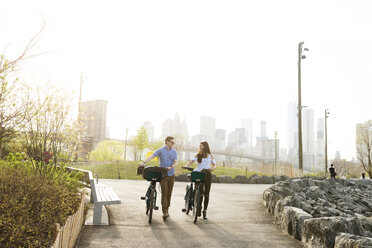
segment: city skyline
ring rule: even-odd
[[[218,150],[228,149],[230,142],[236,143],[234,149],[243,150],[249,150],[253,151],[255,146],[263,139],[272,140],[277,138],[279,144],[278,151],[286,155],[281,157],[282,161],[289,161],[296,165],[298,161],[297,152],[297,139],[289,147],[281,141],[278,137],[272,136],[267,134],[267,121],[257,121],[260,128],[254,132],[249,129],[255,121],[245,118],[241,119],[241,124],[235,127],[231,132],[223,128],[216,128],[216,119],[210,116],[200,116],[200,124],[198,132],[189,134],[188,125],[185,119],[181,122],[178,111],[173,119],[169,118],[164,121],[161,128],[161,136],[158,131],[154,139],[162,139],[169,135],[174,135],[177,133],[185,138],[183,142],[187,141],[191,145],[197,146],[200,141],[207,140]],[[303,129],[304,135],[303,143],[306,156],[305,163],[308,170],[312,165],[316,165],[322,169],[324,162],[324,118],[314,118],[314,109],[306,109],[304,113]],[[297,137],[297,127],[291,132],[288,128],[287,136]],[[146,127],[145,123],[152,128],[150,137],[154,134],[154,126],[150,121],[146,121],[142,125]],[[175,131],[174,123],[179,123],[175,126],[180,125],[186,128],[184,132],[180,131]],[[337,150],[334,154],[328,154],[328,158],[332,159],[341,152]],[[250,143],[248,139],[247,132],[257,141]],[[288,122],[290,122],[290,116],[294,114],[288,111]],[[288,105],[289,109],[295,103],[291,101]],[[248,130],[243,127],[248,125]],[[291,149],[295,149],[295,155]],[[224,134],[224,138],[220,137]],[[296,135],[291,134],[292,132]],[[221,143],[223,139],[223,144]]]

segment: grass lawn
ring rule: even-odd
[[[108,164],[91,165],[81,166],[76,166],[72,165],[72,167],[88,170],[92,171],[93,175],[98,175],[99,178],[112,179],[119,179],[119,174],[121,179],[126,179],[143,180],[142,175],[137,175],[138,162],[129,161],[125,163],[123,162],[115,162]],[[230,176],[234,178],[237,175],[244,175],[248,177],[254,174],[259,174],[257,173],[248,171],[246,175],[246,172],[244,169],[240,169],[232,168],[217,166],[215,170],[211,172],[217,176],[226,175]],[[181,168],[186,162],[180,162],[176,168],[176,175],[184,174],[189,172]],[[147,165],[158,166],[158,162],[152,161]]]

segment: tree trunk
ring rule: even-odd
[[[0,140],[0,158],[1,158],[3,146],[3,142],[1,138]]]

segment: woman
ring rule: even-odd
[[[209,201],[209,196],[211,185],[212,178],[211,175],[211,171],[215,169],[215,165],[216,163],[212,154],[211,154],[208,142],[204,141],[200,143],[200,144],[198,153],[195,156],[190,162],[185,165],[187,167],[191,165],[195,162],[197,162],[197,168],[193,171],[197,171],[200,172],[204,169],[207,169],[204,183],[204,187],[201,188],[202,197],[201,201],[203,201],[203,195],[205,198],[204,197],[203,212],[203,219],[207,219],[206,213]]]

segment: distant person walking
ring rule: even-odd
[[[204,195],[203,214],[203,219],[207,219],[207,210],[209,202],[209,195],[211,187],[212,178],[211,171],[215,169],[215,165],[216,163],[212,154],[211,154],[209,145],[207,141],[204,141],[200,143],[198,152],[195,156],[190,162],[185,165],[185,167],[187,167],[191,165],[195,162],[197,162],[197,168],[193,171],[197,171],[200,172],[204,169],[206,169],[206,175],[204,181],[203,188],[201,189],[202,199],[201,197],[201,202],[203,202],[203,197]],[[201,213],[196,213],[199,214]]]
[[[366,173],[362,172],[362,179],[365,179],[365,174]]]
[[[162,194],[161,200],[163,216],[164,220],[169,217],[169,209],[171,201],[171,197],[175,180],[175,169],[174,169],[177,165],[178,160],[177,159],[177,152],[173,147],[175,143],[174,137],[168,136],[165,140],[165,146],[155,151],[155,153],[149,157],[143,160],[139,165],[143,166],[145,163],[150,161],[156,157],[160,157],[160,166],[168,169],[167,175],[160,182]]]
[[[330,166],[329,170],[331,178],[331,179],[335,179],[335,178],[337,174],[336,175],[335,169],[333,164],[331,164],[331,168]]]

